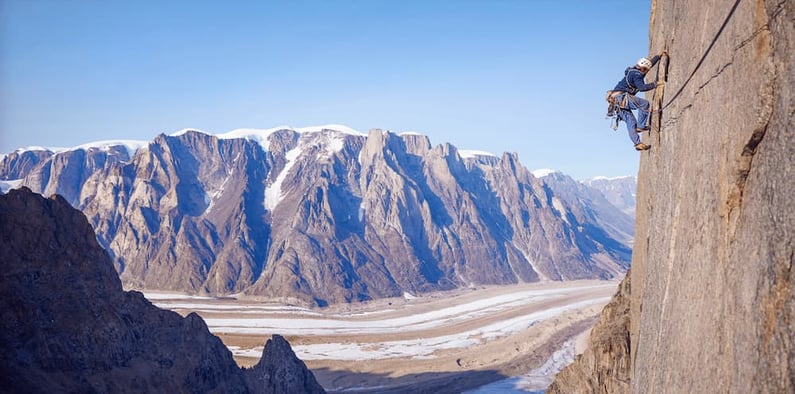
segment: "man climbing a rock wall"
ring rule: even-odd
[[[642,58],[634,65],[625,69],[624,76],[608,94],[608,100],[611,104],[616,106],[618,119],[625,122],[629,136],[636,150],[641,151],[650,149],[650,145],[641,142],[639,133],[649,130],[647,123],[650,112],[650,105],[648,101],[642,98],[635,96],[638,92],[650,90],[662,85],[664,81],[645,83],[645,75],[659,60],[661,56],[667,56],[667,51],[662,51],[651,59]],[[638,119],[634,116],[632,110],[638,110]]]

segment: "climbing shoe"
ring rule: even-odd
[[[648,145],[644,143],[640,143],[635,145],[635,149],[638,151],[642,151],[650,149],[650,145]]]
[[[637,128],[636,127],[636,132],[639,133],[640,133],[651,130],[650,129],[649,126],[643,126],[645,127]]]

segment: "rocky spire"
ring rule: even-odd
[[[295,354],[287,341],[281,335],[275,335],[266,342],[260,361],[253,367],[245,370],[247,380],[250,387],[259,387],[264,389],[259,392],[277,394],[286,393],[306,394],[323,393],[323,389],[306,366]]]

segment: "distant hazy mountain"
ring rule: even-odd
[[[634,217],[636,202],[636,192],[637,178],[634,176],[612,177],[611,178],[603,177],[598,177],[587,180],[584,183],[600,191],[607,199],[611,203],[630,216]]]
[[[627,244],[631,244],[633,239],[634,225],[634,219],[621,209],[623,208],[609,200],[600,187],[590,187],[591,181],[580,182],[560,172],[552,170],[535,170],[534,173],[552,190],[556,196],[573,207],[578,207],[584,210],[576,213],[589,219],[580,221],[584,223],[594,223],[595,227],[587,231],[595,236],[601,231],[605,231],[603,243],[615,240]],[[612,186],[610,178],[601,178],[606,181],[599,184],[608,191]],[[625,178],[612,178],[620,182],[617,186],[623,186]]]
[[[626,271],[630,255],[625,217],[616,220],[610,206],[592,195],[593,189],[537,179],[509,153],[498,157],[483,152],[460,151],[448,143],[433,147],[427,137],[415,133],[395,134],[373,129],[366,135],[342,126],[335,125],[301,129],[237,130],[218,136],[187,130],[168,136],[162,134],[150,142],[130,141],[103,142],[64,150],[21,150],[2,157],[0,177],[12,185],[21,184],[46,195],[57,193],[87,214],[101,244],[109,250],[127,287],[222,294],[243,293],[320,304],[358,300],[474,285],[613,277]]]

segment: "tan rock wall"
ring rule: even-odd
[[[655,148],[642,155],[639,177],[638,217],[632,279],[636,292],[632,295],[633,392],[792,392],[795,372],[792,319],[795,306],[791,292],[793,251],[795,168],[793,160],[792,76],[793,2],[742,1],[700,69],[661,117],[659,133],[651,135]],[[651,51],[667,48],[671,54],[666,102],[682,86],[725,19],[733,3],[723,1],[657,3],[651,31]]]
[[[667,49],[671,57],[668,65],[662,62],[650,73],[657,77],[668,76],[664,99],[660,87],[653,98],[659,104],[671,103],[659,117],[655,116],[652,132],[642,137],[654,147],[641,155],[637,197],[636,224],[631,277],[632,286],[630,311],[631,387],[634,393],[795,392],[795,307],[793,263],[795,259],[795,114],[795,71],[795,1],[742,0],[698,71],[686,82],[734,4],[726,0],[652,2],[650,53]],[[583,377],[577,378],[581,392],[608,392],[604,384],[591,391],[587,382],[615,360],[606,357],[581,367]],[[613,375],[622,376],[628,371],[617,368]],[[670,102],[679,89],[682,94]],[[621,358],[620,350],[611,356]]]

